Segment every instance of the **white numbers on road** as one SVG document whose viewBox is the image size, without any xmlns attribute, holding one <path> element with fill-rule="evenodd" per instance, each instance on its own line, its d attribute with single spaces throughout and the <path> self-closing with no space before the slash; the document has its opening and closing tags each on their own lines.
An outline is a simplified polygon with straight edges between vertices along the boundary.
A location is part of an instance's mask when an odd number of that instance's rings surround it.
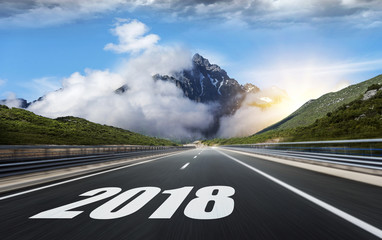
<svg viewBox="0 0 382 240">
<path fill-rule="evenodd" d="M 167 190 L 162 193 L 167 194 L 171 194 L 167 200 L 148 218 L 163 219 L 168 219 L 172 217 L 172 216 L 176 211 L 185 199 L 189 194 L 193 188 L 194 187 L 182 187 L 184 188 L 180 188 L 171 190 Z"/>
<path fill-rule="evenodd" d="M 222 186 L 210 186 L 199 189 L 196 193 L 197 198 L 191 200 L 184 210 L 184 214 L 188 217 L 194 219 L 216 219 L 225 217 L 229 215 L 233 212 L 234 206 L 234 200 L 230 196 L 234 195 L 235 191 L 232 187 Z M 209 203 L 213 205 L 212 209 L 210 211 L 206 211 Z M 216 194 L 212 193 L 216 192 Z"/>
<path fill-rule="evenodd" d="M 140 209 L 145 205 L 161 191 L 161 189 L 156 187 L 143 187 L 139 188 L 132 189 L 122 193 L 99 207 L 94 210 L 90 213 L 90 217 L 94 219 L 114 219 L 124 217 L 134 213 Z M 117 211 L 113 211 L 122 204 L 135 196 L 141 192 L 143 192 L 137 197 Z"/>
<path fill-rule="evenodd" d="M 111 197 L 116 196 L 95 209 L 90 213 L 90 217 L 94 219 L 115 219 L 125 217 L 138 211 L 159 194 L 162 190 L 157 187 L 142 187 L 131 189 L 121 193 L 121 188 L 113 187 L 106 187 L 89 191 L 80 195 L 88 198 L 59 207 L 41 212 L 29 218 L 34 219 L 71 219 L 84 212 L 71 210 L 77 208 Z M 234 206 L 234 200 L 231 198 L 235 192 L 234 188 L 227 186 L 207 186 L 196 191 L 196 198 L 192 199 L 185 207 L 184 213 L 188 218 L 202 220 L 217 219 L 227 217 L 233 212 Z M 193 189 L 192 185 L 180 188 L 169 190 L 164 190 L 161 194 L 169 194 L 169 197 L 151 214 L 150 219 L 170 219 L 175 213 Z"/>
<path fill-rule="evenodd" d="M 85 199 L 69 204 L 60 207 L 45 211 L 31 217 L 29 218 L 40 218 L 44 219 L 48 218 L 55 219 L 70 219 L 82 213 L 84 211 L 69 211 L 69 210 L 90 204 L 91 203 L 99 201 L 107 198 L 117 194 L 122 190 L 121 188 L 111 187 L 106 188 L 101 188 L 89 191 L 80 195 L 81 196 L 90 196 L 90 198 Z"/>
</svg>

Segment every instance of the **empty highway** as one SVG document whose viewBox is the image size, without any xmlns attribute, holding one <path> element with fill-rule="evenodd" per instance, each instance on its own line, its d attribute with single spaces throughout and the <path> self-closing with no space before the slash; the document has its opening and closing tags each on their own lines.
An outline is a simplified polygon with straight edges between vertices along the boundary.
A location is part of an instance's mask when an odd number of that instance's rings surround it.
<svg viewBox="0 0 382 240">
<path fill-rule="evenodd" d="M 199 148 L 171 154 L 167 156 L 143 160 L 112 169 L 0 194 L 0 240 L 14 239 L 95 239 L 220 239 L 355 239 L 382 239 L 382 188 L 380 187 L 328 175 L 257 158 L 220 148 Z"/>
</svg>

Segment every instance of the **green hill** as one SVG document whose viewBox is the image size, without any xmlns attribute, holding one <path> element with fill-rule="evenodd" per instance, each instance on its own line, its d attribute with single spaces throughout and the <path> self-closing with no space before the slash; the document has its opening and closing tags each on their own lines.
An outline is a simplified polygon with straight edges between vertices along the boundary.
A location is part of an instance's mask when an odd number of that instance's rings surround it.
<svg viewBox="0 0 382 240">
<path fill-rule="evenodd" d="M 310 125 L 296 128 L 279 129 L 275 129 L 243 138 L 216 139 L 203 142 L 209 145 L 218 144 L 222 145 L 233 144 L 247 144 L 263 142 L 280 141 L 306 141 L 325 140 L 354 139 L 377 138 L 382 137 L 382 85 L 378 84 L 373 84 L 365 89 L 364 94 L 360 94 L 357 98 L 349 103 L 344 104 L 335 110 L 327 113 L 324 117 L 317 119 Z M 364 97 L 369 95 L 370 98 Z"/>
<path fill-rule="evenodd" d="M 382 92 L 381 85 L 376 84 L 369 87 L 368 90 L 374 90 L 367 93 L 375 92 L 375 95 L 369 99 L 365 100 L 363 95 L 348 104 L 343 105 L 333 112 L 329 112 L 326 116 L 317 120 L 309 126 L 297 128 L 291 140 L 297 140 L 301 141 L 310 140 L 352 139 L 377 138 L 382 137 Z"/>
<path fill-rule="evenodd" d="M 61 117 L 56 119 L 52 119 L 36 115 L 29 111 L 16 108 L 11 109 L 3 105 L 0 105 L 0 144 L 6 145 L 37 144 L 77 145 L 107 145 L 114 144 L 149 145 L 177 145 L 174 142 L 167 140 L 150 137 L 119 128 L 93 123 L 82 118 L 70 117 Z"/>
<path fill-rule="evenodd" d="M 309 125 L 315 122 L 315 120 L 324 117 L 327 113 L 335 110 L 341 106 L 349 103 L 355 100 L 362 94 L 366 91 L 368 87 L 374 84 L 382 84 L 382 75 L 378 75 L 378 76 L 363 82 L 349 86 L 339 91 L 335 92 L 328 93 L 315 100 L 310 100 L 297 110 L 287 117 L 279 122 L 264 129 L 257 133 L 263 133 L 268 131 L 273 130 L 289 129 Z"/>
</svg>

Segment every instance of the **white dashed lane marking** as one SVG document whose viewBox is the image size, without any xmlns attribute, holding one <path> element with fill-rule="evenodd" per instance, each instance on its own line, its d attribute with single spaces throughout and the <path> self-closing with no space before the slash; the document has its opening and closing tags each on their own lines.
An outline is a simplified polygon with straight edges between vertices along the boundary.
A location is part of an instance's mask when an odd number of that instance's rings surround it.
<svg viewBox="0 0 382 240">
<path fill-rule="evenodd" d="M 182 170 L 186 168 L 190 163 L 186 163 L 185 165 L 180 168 L 180 170 Z"/>
</svg>

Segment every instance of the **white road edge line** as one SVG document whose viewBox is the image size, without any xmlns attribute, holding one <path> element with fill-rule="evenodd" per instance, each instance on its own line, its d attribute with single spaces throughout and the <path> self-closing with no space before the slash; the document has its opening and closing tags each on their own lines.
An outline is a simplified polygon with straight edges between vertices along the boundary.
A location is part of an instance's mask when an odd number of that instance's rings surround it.
<svg viewBox="0 0 382 240">
<path fill-rule="evenodd" d="M 34 192 L 40 190 L 56 186 L 75 181 L 91 177 L 118 170 L 142 164 L 154 161 L 171 156 L 177 155 L 185 152 L 179 152 L 181 153 L 177 153 L 148 160 L 136 163 L 131 164 L 126 166 L 119 167 L 88 175 L 83 176 L 56 183 L 36 188 L 16 193 L 0 197 L 0 200 L 8 199 L 14 197 L 28 193 Z"/>
<path fill-rule="evenodd" d="M 190 163 L 186 163 L 185 165 L 180 168 L 180 170 L 182 170 L 186 168 Z"/>
<path fill-rule="evenodd" d="M 288 184 L 276 178 L 241 161 L 225 153 L 216 149 L 214 150 L 221 154 L 250 169 L 272 181 L 293 192 L 298 195 L 323 208 L 327 210 L 345 220 L 355 225 L 376 236 L 382 239 L 382 230 L 379 229 L 353 216 L 333 206 L 314 197 Z"/>
</svg>

